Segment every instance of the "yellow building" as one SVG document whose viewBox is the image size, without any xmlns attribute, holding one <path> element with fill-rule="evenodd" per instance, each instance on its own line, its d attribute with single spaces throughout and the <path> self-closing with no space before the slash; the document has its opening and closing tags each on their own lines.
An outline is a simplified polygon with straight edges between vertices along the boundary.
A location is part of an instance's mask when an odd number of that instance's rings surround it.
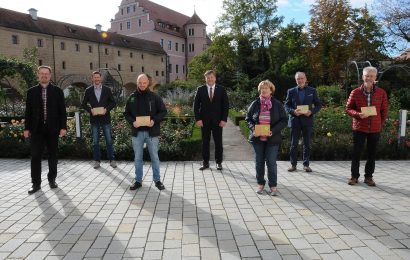
<svg viewBox="0 0 410 260">
<path fill-rule="evenodd" d="M 53 71 L 52 79 L 60 88 L 65 89 L 70 86 L 78 86 L 85 87 L 91 83 L 90 78 L 91 72 L 102 68 L 117 80 L 121 78 L 128 95 L 136 86 L 136 77 L 143 72 L 149 74 L 157 83 L 162 84 L 166 82 L 167 60 L 167 55 L 159 43 L 109 32 L 101 32 L 101 25 L 96 25 L 95 29 L 38 17 L 36 9 L 30 9 L 28 14 L 0 8 L 0 55 L 7 57 L 22 58 L 24 49 L 36 47 L 38 51 L 38 65 L 47 65 L 52 67 Z"/>
</svg>

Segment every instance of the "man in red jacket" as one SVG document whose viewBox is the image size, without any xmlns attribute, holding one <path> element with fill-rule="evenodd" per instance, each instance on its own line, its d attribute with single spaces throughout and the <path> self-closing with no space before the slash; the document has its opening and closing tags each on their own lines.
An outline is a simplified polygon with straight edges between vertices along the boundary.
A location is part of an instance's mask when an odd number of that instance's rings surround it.
<svg viewBox="0 0 410 260">
<path fill-rule="evenodd" d="M 350 185 L 356 185 L 360 176 L 359 170 L 360 162 L 360 156 L 363 150 L 365 143 L 367 139 L 367 159 L 365 167 L 365 178 L 364 182 L 369 186 L 376 186 L 376 185 L 373 179 L 373 175 L 375 168 L 375 157 L 381 130 L 387 118 L 388 108 L 388 101 L 386 92 L 381 88 L 376 86 L 377 69 L 373 67 L 365 67 L 363 70 L 363 79 L 364 83 L 359 87 L 352 91 L 347 102 L 346 109 L 346 113 L 352 117 L 353 143 L 353 151 L 351 169 L 351 178 L 348 183 Z"/>
</svg>

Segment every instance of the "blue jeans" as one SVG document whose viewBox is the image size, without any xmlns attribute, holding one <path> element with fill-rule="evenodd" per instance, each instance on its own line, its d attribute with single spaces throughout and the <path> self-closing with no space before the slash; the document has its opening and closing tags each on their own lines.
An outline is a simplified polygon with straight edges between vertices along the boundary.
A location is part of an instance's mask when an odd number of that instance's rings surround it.
<svg viewBox="0 0 410 260">
<path fill-rule="evenodd" d="M 295 126 L 291 128 L 291 138 L 290 157 L 290 161 L 293 166 L 297 166 L 298 152 L 298 144 L 300 136 L 301 132 L 302 133 L 303 141 L 303 165 L 305 166 L 309 166 L 310 160 L 310 153 L 311 147 L 310 142 L 312 131 L 313 130 L 312 126 Z"/>
<path fill-rule="evenodd" d="M 92 125 L 91 123 L 91 127 L 93 142 L 93 157 L 95 161 L 100 161 L 101 159 L 100 146 L 99 142 L 100 136 L 100 131 L 102 128 L 105 139 L 107 151 L 107 157 L 110 161 L 115 159 L 114 155 L 112 137 L 112 128 L 111 124 L 98 124 L 93 123 Z"/>
<path fill-rule="evenodd" d="M 132 143 L 135 157 L 134 161 L 135 163 L 135 172 L 136 176 L 135 178 L 137 182 L 142 183 L 143 171 L 143 153 L 144 143 L 146 143 L 150 156 L 153 173 L 153 181 L 155 182 L 160 181 L 160 161 L 158 156 L 159 142 L 159 137 L 150 137 L 148 131 L 139 131 L 136 137 L 134 135 L 132 138 Z"/>
<path fill-rule="evenodd" d="M 256 141 L 251 143 L 254 149 L 255 155 L 255 161 L 256 175 L 257 183 L 264 186 L 266 182 L 264 177 L 265 175 L 265 162 L 266 162 L 268 173 L 268 183 L 269 187 L 277 187 L 277 164 L 276 162 L 278 153 L 279 145 L 271 145 L 266 142 L 262 141 L 260 142 Z"/>
</svg>

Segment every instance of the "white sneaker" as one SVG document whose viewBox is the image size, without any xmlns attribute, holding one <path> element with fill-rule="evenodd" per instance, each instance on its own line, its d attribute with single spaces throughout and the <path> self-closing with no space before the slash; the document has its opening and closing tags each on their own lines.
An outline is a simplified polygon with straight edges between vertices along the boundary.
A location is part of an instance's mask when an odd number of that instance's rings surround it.
<svg viewBox="0 0 410 260">
<path fill-rule="evenodd" d="M 278 195 L 278 191 L 276 187 L 271 187 L 270 190 L 269 194 L 272 196 L 277 196 Z"/>
</svg>

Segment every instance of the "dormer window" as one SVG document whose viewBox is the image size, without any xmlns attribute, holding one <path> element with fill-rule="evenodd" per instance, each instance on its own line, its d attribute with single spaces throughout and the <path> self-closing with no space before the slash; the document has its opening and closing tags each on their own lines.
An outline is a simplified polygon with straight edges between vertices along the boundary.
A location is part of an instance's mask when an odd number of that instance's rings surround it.
<svg viewBox="0 0 410 260">
<path fill-rule="evenodd" d="M 69 26 L 67 26 L 68 31 L 72 33 L 76 33 L 77 30 Z"/>
</svg>

